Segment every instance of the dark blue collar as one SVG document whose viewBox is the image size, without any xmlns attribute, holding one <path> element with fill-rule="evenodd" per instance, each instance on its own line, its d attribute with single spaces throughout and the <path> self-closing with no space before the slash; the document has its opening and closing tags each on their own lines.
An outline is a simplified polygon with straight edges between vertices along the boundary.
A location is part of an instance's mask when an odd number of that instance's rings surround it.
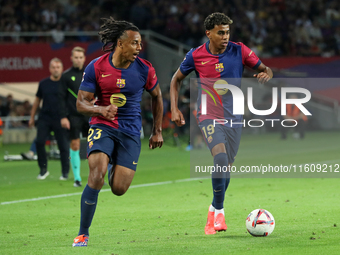
<svg viewBox="0 0 340 255">
<path fill-rule="evenodd" d="M 136 60 L 130 64 L 128 68 L 124 69 L 126 68 L 118 68 L 114 66 L 112 60 L 112 56 L 114 52 L 111 52 L 109 56 L 109 62 L 112 67 L 118 70 L 126 70 L 132 67 L 132 66 Z"/>
<path fill-rule="evenodd" d="M 221 56 L 227 53 L 227 52 L 230 48 L 230 41 L 229 41 L 226 49 L 223 53 L 219 54 L 212 54 L 209 49 L 210 40 L 205 43 L 206 47 L 206 49 L 208 52 L 209 53 L 214 56 Z"/>
</svg>

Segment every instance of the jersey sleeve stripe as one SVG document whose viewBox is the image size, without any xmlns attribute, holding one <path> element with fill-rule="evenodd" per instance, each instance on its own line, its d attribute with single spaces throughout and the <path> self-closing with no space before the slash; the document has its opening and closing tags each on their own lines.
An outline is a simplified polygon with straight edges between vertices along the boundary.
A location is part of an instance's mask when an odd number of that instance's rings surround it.
<svg viewBox="0 0 340 255">
<path fill-rule="evenodd" d="M 95 89 L 85 86 L 81 85 L 83 86 L 80 86 L 79 90 L 86 91 L 86 92 L 95 93 Z"/>
<path fill-rule="evenodd" d="M 191 49 L 186 55 L 186 56 L 182 62 L 180 66 L 180 70 L 183 75 L 187 75 L 192 72 L 192 71 L 196 69 L 195 66 L 195 62 L 193 58 L 193 53 L 195 50 L 196 49 Z"/>
<path fill-rule="evenodd" d="M 256 70 L 262 62 L 260 61 L 262 60 L 258 60 L 257 64 L 252 68 L 252 69 Z"/>
<path fill-rule="evenodd" d="M 158 80 L 157 80 L 154 86 L 150 89 L 147 89 L 146 88 L 147 92 L 151 92 L 156 88 L 158 84 Z"/>
</svg>

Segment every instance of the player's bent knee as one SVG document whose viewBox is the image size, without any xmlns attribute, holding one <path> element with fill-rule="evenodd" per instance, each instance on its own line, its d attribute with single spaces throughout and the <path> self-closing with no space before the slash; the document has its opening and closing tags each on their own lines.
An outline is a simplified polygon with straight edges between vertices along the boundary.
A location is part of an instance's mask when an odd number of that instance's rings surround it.
<svg viewBox="0 0 340 255">
<path fill-rule="evenodd" d="M 111 187 L 111 189 L 112 193 L 118 196 L 121 196 L 125 194 L 127 190 L 128 189 L 122 186 L 116 187 L 115 186 Z"/>
<path fill-rule="evenodd" d="M 91 182 L 98 184 L 104 183 L 104 177 L 101 173 L 97 173 L 97 174 L 90 175 L 89 178 Z"/>
<path fill-rule="evenodd" d="M 71 142 L 70 146 L 72 150 L 76 151 L 80 149 L 80 140 L 78 139 L 73 139 L 75 140 L 71 140 Z"/>
<path fill-rule="evenodd" d="M 101 169 L 98 165 L 98 167 L 90 168 L 90 173 L 88 178 L 88 182 L 93 186 L 97 188 L 97 189 L 102 187 L 104 183 L 105 173 L 106 173 L 105 169 Z"/>
<path fill-rule="evenodd" d="M 71 144 L 71 146 L 70 146 L 73 151 L 77 151 L 80 150 L 80 144 L 79 146 L 77 145 Z"/>
<path fill-rule="evenodd" d="M 221 143 L 220 143 L 216 145 L 211 149 L 211 153 L 213 157 L 221 153 L 226 153 L 226 151 L 225 144 Z"/>
</svg>

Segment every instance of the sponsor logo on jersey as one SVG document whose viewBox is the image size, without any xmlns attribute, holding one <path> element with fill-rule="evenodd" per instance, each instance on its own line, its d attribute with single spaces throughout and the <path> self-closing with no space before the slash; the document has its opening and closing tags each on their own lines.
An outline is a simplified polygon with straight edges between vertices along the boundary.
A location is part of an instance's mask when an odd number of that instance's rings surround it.
<svg viewBox="0 0 340 255">
<path fill-rule="evenodd" d="M 224 69 L 223 63 L 217 63 L 219 64 L 215 64 L 215 70 L 218 72 L 222 72 Z"/>
<path fill-rule="evenodd" d="M 117 79 L 117 84 L 116 82 L 117 86 L 117 87 L 122 88 L 126 87 L 125 86 L 125 79 Z"/>
<path fill-rule="evenodd" d="M 125 105 L 126 101 L 126 96 L 124 94 L 120 93 L 114 93 L 116 94 L 112 94 L 110 98 L 110 103 L 117 106 L 117 107 L 121 107 Z"/>
<path fill-rule="evenodd" d="M 218 80 L 214 83 L 213 87 L 215 91 L 216 91 L 218 95 L 225 95 L 228 91 L 230 89 L 224 88 L 216 88 L 216 85 L 224 84 L 228 84 L 228 82 L 224 80 L 220 80 L 222 79 Z"/>
</svg>

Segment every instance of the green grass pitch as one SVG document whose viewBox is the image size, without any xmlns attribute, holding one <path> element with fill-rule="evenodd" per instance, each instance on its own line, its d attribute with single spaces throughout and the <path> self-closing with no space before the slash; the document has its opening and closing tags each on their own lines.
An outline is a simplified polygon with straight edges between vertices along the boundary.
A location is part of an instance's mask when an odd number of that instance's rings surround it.
<svg viewBox="0 0 340 255">
<path fill-rule="evenodd" d="M 339 254 L 340 205 L 339 178 L 232 178 L 225 201 L 226 222 L 229 230 L 210 236 L 204 236 L 204 230 L 208 207 L 212 199 L 211 183 L 209 179 L 194 180 L 189 178 L 190 152 L 166 145 L 162 149 L 152 150 L 147 149 L 147 141 L 143 141 L 143 146 L 136 175 L 131 188 L 124 196 L 118 197 L 111 194 L 105 185 L 99 196 L 97 209 L 90 230 L 89 247 L 71 247 L 73 239 L 78 233 L 80 210 L 80 199 L 82 188 L 74 188 L 72 177 L 67 181 L 59 181 L 60 172 L 60 161 L 49 161 L 49 170 L 51 174 L 43 181 L 35 180 L 38 173 L 37 161 L 5 162 L 3 157 L 6 150 L 11 154 L 17 154 L 28 149 L 29 145 L 3 145 L 0 150 L 0 254 L 179 254 Z M 292 163 L 325 162 L 340 163 L 340 137 L 338 132 L 308 132 L 305 141 L 289 139 L 281 142 L 278 134 L 266 134 L 254 136 L 247 134 L 243 135 L 239 151 L 235 165 L 259 165 L 264 162 L 278 165 Z M 257 208 L 265 208 L 275 216 L 276 226 L 274 232 L 268 237 L 253 237 L 246 232 L 245 220 L 249 212 Z M 89 171 L 85 159 L 82 163 L 82 176 L 84 185 Z M 29 199 L 23 202 L 4 203 Z M 39 197 L 44 199 L 31 201 Z"/>
</svg>

